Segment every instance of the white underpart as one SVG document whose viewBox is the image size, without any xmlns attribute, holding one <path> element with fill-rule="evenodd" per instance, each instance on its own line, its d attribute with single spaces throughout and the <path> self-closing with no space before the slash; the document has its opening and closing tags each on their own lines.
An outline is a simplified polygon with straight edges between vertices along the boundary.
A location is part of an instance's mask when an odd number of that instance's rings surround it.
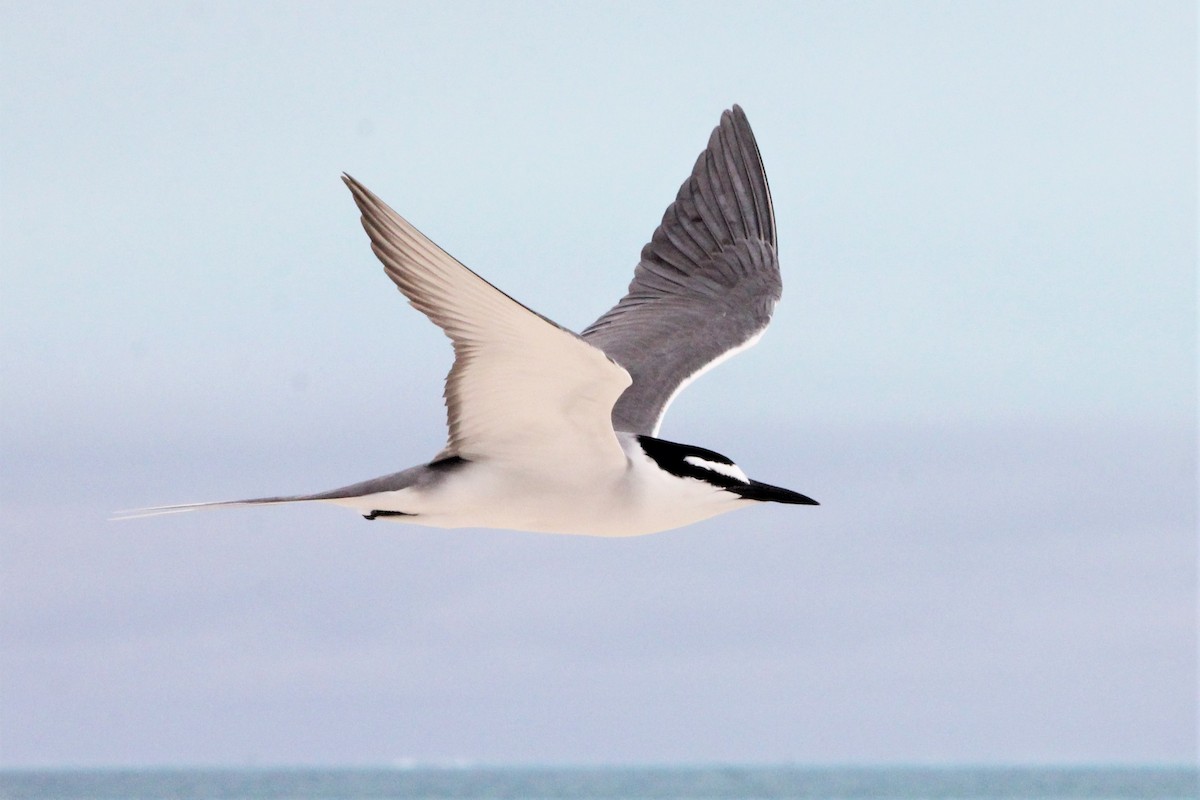
<svg viewBox="0 0 1200 800">
<path fill-rule="evenodd" d="M 711 461 L 692 455 L 684 458 L 685 462 L 704 469 L 721 474 L 747 484 L 749 483 L 749 479 L 745 474 L 737 465 Z"/>
<path fill-rule="evenodd" d="M 690 375 L 683 379 L 663 405 L 651 433 L 652 436 L 657 436 L 665 413 L 677 396 L 695 380 L 715 367 L 757 344 L 765 331 L 765 327 L 741 344 L 728 350 L 703 366 Z"/>
<path fill-rule="evenodd" d="M 373 511 L 399 511 L 416 516 L 380 517 L 388 521 L 446 528 L 476 527 L 613 537 L 642 535 L 684 526 L 743 507 L 752 502 L 698 479 L 680 479 L 663 470 L 647 456 L 632 434 L 616 434 L 627 460 L 616 470 L 598 459 L 574 471 L 531 463 L 514 470 L 510 464 L 487 461 L 472 462 L 447 475 L 445 481 L 424 489 L 416 488 L 326 501 L 367 514 Z M 710 468 L 727 466 L 705 461 L 702 466 Z"/>
</svg>

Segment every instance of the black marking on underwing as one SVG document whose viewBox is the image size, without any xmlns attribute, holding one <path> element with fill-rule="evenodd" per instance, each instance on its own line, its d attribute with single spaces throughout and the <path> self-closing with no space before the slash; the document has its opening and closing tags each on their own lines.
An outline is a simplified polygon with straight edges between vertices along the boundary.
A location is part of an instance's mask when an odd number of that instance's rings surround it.
<svg viewBox="0 0 1200 800">
<path fill-rule="evenodd" d="M 429 463 L 427 467 L 432 470 L 437 471 L 442 471 L 455 468 L 468 462 L 467 460 L 457 455 L 452 455 L 441 458 Z"/>
<path fill-rule="evenodd" d="M 637 439 L 643 450 L 661 469 L 677 477 L 698 479 L 723 489 L 745 486 L 744 482 L 732 476 L 711 470 L 687 461 L 688 456 L 715 463 L 734 466 L 734 462 L 727 457 L 707 449 L 668 441 L 645 435 L 638 435 Z"/>
<path fill-rule="evenodd" d="M 379 517 L 406 517 L 417 516 L 417 515 L 404 512 L 388 510 L 373 510 L 368 514 L 364 514 L 363 518 L 367 520 L 373 520 Z"/>
</svg>

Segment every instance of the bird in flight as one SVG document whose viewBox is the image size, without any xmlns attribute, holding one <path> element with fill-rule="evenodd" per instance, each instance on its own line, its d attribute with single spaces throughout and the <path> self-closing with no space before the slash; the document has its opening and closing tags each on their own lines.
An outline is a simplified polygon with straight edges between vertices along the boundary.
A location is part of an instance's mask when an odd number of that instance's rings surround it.
<svg viewBox="0 0 1200 800">
<path fill-rule="evenodd" d="M 337 489 L 312 494 L 157 507 L 123 513 L 127 517 L 215 508 L 323 501 L 356 510 L 369 520 L 383 519 L 442 528 L 472 527 L 600 536 L 632 536 L 677 528 L 759 502 L 818 505 L 804 494 L 751 480 L 731 459 L 707 449 L 656 438 L 663 415 L 675 396 L 701 373 L 758 342 L 782 293 L 773 209 L 760 153 L 744 112 L 736 105 L 725 113 L 642 254 L 626 296 L 579 335 L 513 300 L 448 254 L 352 177 L 342 176 L 362 214 L 362 224 L 386 273 L 412 305 L 442 329 L 453 343 L 454 361 L 445 384 L 449 434 L 446 446 L 428 463 Z"/>
</svg>

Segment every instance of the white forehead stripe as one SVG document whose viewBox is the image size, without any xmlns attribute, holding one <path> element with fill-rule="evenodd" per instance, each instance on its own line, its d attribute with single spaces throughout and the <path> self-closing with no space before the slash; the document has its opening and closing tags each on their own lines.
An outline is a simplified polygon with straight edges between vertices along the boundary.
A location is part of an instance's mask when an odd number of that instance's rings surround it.
<svg viewBox="0 0 1200 800">
<path fill-rule="evenodd" d="M 710 461 L 694 455 L 689 455 L 684 458 L 685 462 L 694 466 L 709 470 L 748 484 L 749 480 L 743 471 L 736 465 Z"/>
</svg>

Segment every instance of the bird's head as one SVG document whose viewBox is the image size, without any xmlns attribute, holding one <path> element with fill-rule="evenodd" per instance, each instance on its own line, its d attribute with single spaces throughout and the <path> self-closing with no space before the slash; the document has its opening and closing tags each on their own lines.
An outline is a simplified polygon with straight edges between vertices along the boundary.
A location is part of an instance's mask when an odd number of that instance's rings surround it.
<svg viewBox="0 0 1200 800">
<path fill-rule="evenodd" d="M 664 471 L 681 478 L 692 478 L 706 482 L 722 490 L 751 501 L 811 505 L 820 505 L 816 500 L 794 491 L 749 479 L 741 469 L 729 458 L 713 451 L 694 446 L 675 443 L 645 435 L 638 435 L 637 439 L 646 455 Z"/>
</svg>

